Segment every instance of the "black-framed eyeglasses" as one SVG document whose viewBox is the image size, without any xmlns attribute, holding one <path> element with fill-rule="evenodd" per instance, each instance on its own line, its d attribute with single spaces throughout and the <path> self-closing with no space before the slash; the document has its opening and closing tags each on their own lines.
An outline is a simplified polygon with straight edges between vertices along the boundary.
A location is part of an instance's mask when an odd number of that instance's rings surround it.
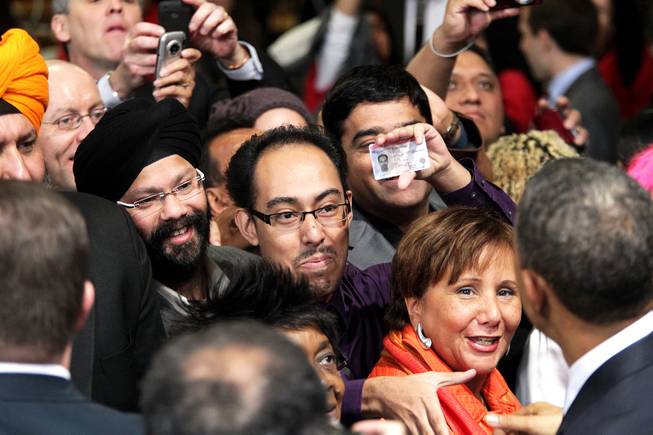
<svg viewBox="0 0 653 435">
<path fill-rule="evenodd" d="M 94 109 L 85 115 L 83 115 L 76 113 L 67 114 L 51 122 L 42 122 L 45 124 L 56 124 L 59 129 L 68 131 L 77 129 L 81 125 L 83 118 L 88 117 L 94 126 L 97 124 L 107 111 L 106 107 L 102 106 Z"/>
<path fill-rule="evenodd" d="M 314 210 L 308 211 L 287 211 L 269 214 L 265 214 L 253 209 L 249 210 L 251 214 L 272 227 L 284 230 L 294 230 L 300 227 L 304 221 L 307 215 L 311 215 L 322 225 L 326 227 L 336 227 L 346 220 L 351 210 L 351 206 L 347 200 L 343 203 L 337 204 L 328 204 Z"/>
<path fill-rule="evenodd" d="M 157 193 L 137 200 L 132 203 L 127 203 L 117 200 L 117 204 L 129 209 L 135 210 L 144 216 L 158 212 L 162 209 L 165 198 L 169 195 L 174 195 L 178 200 L 183 201 L 187 200 L 195 196 L 202 191 L 203 187 L 202 183 L 205 178 L 204 174 L 199 169 L 195 169 L 196 176 L 190 179 L 186 180 L 175 186 L 170 191 Z"/>
</svg>

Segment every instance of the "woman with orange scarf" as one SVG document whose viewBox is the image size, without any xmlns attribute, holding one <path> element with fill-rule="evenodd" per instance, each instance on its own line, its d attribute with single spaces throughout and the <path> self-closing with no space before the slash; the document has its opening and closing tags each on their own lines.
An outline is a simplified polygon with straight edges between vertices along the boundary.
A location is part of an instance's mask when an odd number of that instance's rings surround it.
<svg viewBox="0 0 653 435">
<path fill-rule="evenodd" d="M 493 429 L 482 420 L 488 413 L 511 414 L 521 406 L 496 368 L 499 361 L 508 351 L 510 342 L 521 318 L 521 304 L 517 293 L 512 242 L 512 228 L 501 218 L 486 210 L 459 207 L 446 209 L 421 218 L 413 224 L 400 243 L 393 260 L 392 299 L 386 317 L 391 331 L 384 341 L 384 348 L 381 358 L 369 376 L 401 376 L 430 371 L 463 371 L 474 369 L 477 375 L 465 384 L 442 388 L 437 392 L 443 412 L 451 432 L 455 434 L 491 434 Z"/>
</svg>

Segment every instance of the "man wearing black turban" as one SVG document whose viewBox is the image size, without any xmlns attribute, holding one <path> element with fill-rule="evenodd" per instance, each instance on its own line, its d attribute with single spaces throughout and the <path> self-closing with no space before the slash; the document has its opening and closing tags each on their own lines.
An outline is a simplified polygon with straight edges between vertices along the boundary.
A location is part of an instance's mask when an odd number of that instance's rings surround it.
<svg viewBox="0 0 653 435">
<path fill-rule="evenodd" d="M 80 144 L 74 158 L 73 170 L 78 191 L 94 194 L 116 202 L 127 209 L 146 244 L 152 263 L 154 278 L 162 284 L 157 288 L 162 304 L 162 316 L 168 333 L 173 333 L 175 323 L 188 313 L 188 300 L 204 300 L 210 292 L 218 292 L 229 280 L 224 271 L 232 271 L 239 261 L 247 261 L 250 257 L 242 251 L 228 247 L 213 248 L 206 254 L 209 228 L 206 196 L 202 184 L 204 176 L 198 169 L 201 152 L 200 138 L 195 120 L 177 100 L 167 99 L 157 103 L 135 99 L 122 104 L 108 112 Z"/>
</svg>

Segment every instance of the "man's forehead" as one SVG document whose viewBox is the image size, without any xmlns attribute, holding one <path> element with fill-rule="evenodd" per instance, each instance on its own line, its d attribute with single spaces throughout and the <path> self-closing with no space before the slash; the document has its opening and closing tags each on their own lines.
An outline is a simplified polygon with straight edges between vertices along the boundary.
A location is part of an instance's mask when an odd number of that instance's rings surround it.
<svg viewBox="0 0 653 435">
<path fill-rule="evenodd" d="M 267 150 L 260 156 L 254 171 L 254 187 L 257 197 L 255 201 L 265 203 L 274 198 L 291 198 L 299 202 L 310 202 L 321 199 L 325 192 L 336 195 L 342 195 L 344 191 L 336 166 L 324 151 L 314 145 L 306 144 L 291 144 Z"/>
</svg>

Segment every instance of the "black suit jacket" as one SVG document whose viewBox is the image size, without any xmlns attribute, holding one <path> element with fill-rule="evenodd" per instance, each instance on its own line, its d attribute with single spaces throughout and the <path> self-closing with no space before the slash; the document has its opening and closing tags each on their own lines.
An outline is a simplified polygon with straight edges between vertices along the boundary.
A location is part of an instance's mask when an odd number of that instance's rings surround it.
<svg viewBox="0 0 653 435">
<path fill-rule="evenodd" d="M 165 338 L 157 299 L 152 285 L 150 261 L 142 240 L 138 234 L 129 215 L 117 205 L 99 197 L 75 192 L 65 192 L 65 196 L 81 211 L 85 219 L 90 240 L 89 277 L 96 289 L 95 303 L 86 324 L 74 340 L 71 365 L 72 380 L 83 393 L 94 401 L 125 411 L 138 410 L 139 384 L 153 354 Z"/>
<path fill-rule="evenodd" d="M 567 90 L 565 94 L 569 99 L 572 107 L 580 111 L 582 118 L 582 124 L 588 131 L 590 136 L 588 146 L 585 154 L 595 159 L 612 163 L 616 162 L 617 157 L 616 146 L 621 122 L 618 104 L 614 96 L 603 80 L 596 68 L 592 68 L 580 76 Z"/>
<path fill-rule="evenodd" d="M 123 435 L 139 435 L 144 433 L 142 421 L 137 415 L 124 414 L 91 402 L 76 389 L 70 381 L 52 376 L 24 374 L 0 374 L 0 435 Z"/>
<path fill-rule="evenodd" d="M 558 434 L 598 434 L 603 435 L 646 434 L 653 433 L 653 333 L 635 343 L 610 359 L 591 375 L 582 388 L 566 414 L 559 430 Z"/>
</svg>

